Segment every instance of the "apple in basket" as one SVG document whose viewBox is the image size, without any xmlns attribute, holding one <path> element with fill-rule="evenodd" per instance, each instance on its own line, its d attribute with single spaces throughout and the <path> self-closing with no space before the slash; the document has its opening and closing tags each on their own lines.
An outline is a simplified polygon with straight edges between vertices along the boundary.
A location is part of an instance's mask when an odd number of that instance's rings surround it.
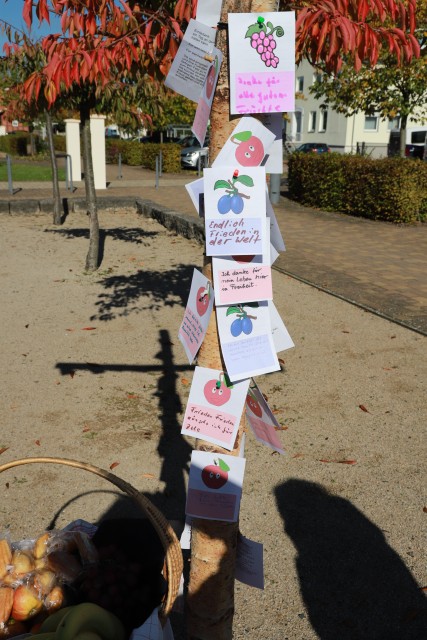
<svg viewBox="0 0 427 640">
<path fill-rule="evenodd" d="M 43 608 L 43 601 L 37 590 L 32 585 L 22 584 L 15 589 L 11 617 L 16 620 L 21 621 L 27 620 L 36 615 Z"/>
</svg>

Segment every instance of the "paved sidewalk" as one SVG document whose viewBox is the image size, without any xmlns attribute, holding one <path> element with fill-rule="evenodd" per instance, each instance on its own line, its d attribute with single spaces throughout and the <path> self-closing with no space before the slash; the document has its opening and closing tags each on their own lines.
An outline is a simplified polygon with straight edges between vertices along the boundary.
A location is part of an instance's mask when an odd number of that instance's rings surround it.
<svg viewBox="0 0 427 640">
<path fill-rule="evenodd" d="M 279 204 L 274 207 L 287 249 L 274 264 L 276 269 L 417 331 L 427 335 L 427 224 L 401 226 L 355 218 L 339 214 L 318 211 L 296 204 L 282 195 Z M 149 200 L 172 211 L 196 217 L 196 213 L 184 186 L 197 178 L 197 173 L 191 172 L 175 175 L 163 174 L 156 189 L 154 173 L 137 167 L 122 166 L 122 179 L 118 178 L 118 166 L 107 165 L 108 189 L 98 192 L 99 198 L 131 198 Z M 0 211 L 18 213 L 24 202 L 31 208 L 31 200 L 45 201 L 44 212 L 52 196 L 51 189 L 42 183 L 16 183 L 13 188 L 21 188 L 11 197 L 5 183 L 0 183 Z M 69 200 L 84 197 L 84 183 L 76 183 L 72 194 L 61 184 L 61 195 Z"/>
</svg>

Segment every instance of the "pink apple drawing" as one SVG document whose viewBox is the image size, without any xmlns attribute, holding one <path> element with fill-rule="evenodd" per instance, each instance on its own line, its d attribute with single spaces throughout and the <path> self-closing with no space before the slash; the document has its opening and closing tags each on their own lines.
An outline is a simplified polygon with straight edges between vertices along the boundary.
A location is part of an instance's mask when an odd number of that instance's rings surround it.
<svg viewBox="0 0 427 640">
<path fill-rule="evenodd" d="M 221 373 L 218 380 L 212 379 L 207 382 L 204 387 L 204 395 L 209 404 L 216 406 L 221 406 L 228 402 L 231 396 L 231 392 L 232 386 L 228 387 L 223 380 L 224 375 L 225 374 Z"/>
<path fill-rule="evenodd" d="M 262 141 L 257 137 L 253 135 L 251 131 L 244 131 L 231 136 L 231 142 L 238 145 L 238 147 L 235 152 L 236 160 L 243 166 L 259 166 L 261 163 L 265 155 L 264 147 Z"/>
<path fill-rule="evenodd" d="M 197 312 L 201 317 L 205 314 L 207 310 L 209 305 L 210 295 L 209 288 L 201 287 L 197 290 L 196 299 L 196 306 Z"/>
</svg>

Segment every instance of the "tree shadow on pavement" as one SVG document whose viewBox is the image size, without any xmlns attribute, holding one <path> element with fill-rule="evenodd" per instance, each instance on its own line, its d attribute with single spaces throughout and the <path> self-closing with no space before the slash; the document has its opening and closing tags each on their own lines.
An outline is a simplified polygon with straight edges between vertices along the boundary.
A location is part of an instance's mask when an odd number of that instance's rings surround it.
<svg viewBox="0 0 427 640">
<path fill-rule="evenodd" d="M 389 546 L 382 531 L 347 500 L 330 494 L 320 485 L 301 480 L 292 479 L 276 487 L 275 492 L 277 505 L 283 519 L 285 531 L 292 541 L 297 551 L 296 566 L 299 578 L 301 594 L 307 608 L 311 624 L 321 640 L 418 640 L 424 637 L 427 627 L 427 606 L 424 596 L 410 572 L 396 552 Z"/>
<path fill-rule="evenodd" d="M 127 316 L 133 313 L 137 313 L 147 309 L 158 310 L 166 306 L 185 306 L 188 298 L 194 266 L 181 264 L 170 270 L 163 271 L 141 270 L 129 275 L 116 275 L 103 278 L 100 283 L 107 292 L 99 295 L 96 303 L 97 311 L 90 319 L 95 320 L 108 321 L 120 316 Z"/>
</svg>

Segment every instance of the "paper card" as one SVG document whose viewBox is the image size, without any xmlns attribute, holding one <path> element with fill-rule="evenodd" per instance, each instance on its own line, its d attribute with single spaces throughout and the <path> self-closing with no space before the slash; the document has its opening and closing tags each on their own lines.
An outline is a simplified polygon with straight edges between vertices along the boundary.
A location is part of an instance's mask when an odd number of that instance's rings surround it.
<svg viewBox="0 0 427 640">
<path fill-rule="evenodd" d="M 164 628 L 162 625 L 159 618 L 159 608 L 156 608 L 143 624 L 143 625 L 133 631 L 130 637 L 130 640 L 174 640 L 172 628 L 169 619 L 167 619 Z"/>
<path fill-rule="evenodd" d="M 222 166 L 204 170 L 205 216 L 206 244 L 206 255 L 211 256 L 261 254 L 265 235 L 266 204 L 265 197 L 265 169 L 260 167 L 248 167 L 240 172 L 234 165 L 230 167 Z"/>
<path fill-rule="evenodd" d="M 228 376 L 233 382 L 254 376 L 276 371 L 281 368 L 277 358 L 271 333 L 270 313 L 267 301 L 256 302 L 229 306 L 216 307 L 217 322 L 222 353 L 226 366 Z"/>
<path fill-rule="evenodd" d="M 270 244 L 270 266 L 272 266 L 279 256 L 279 253 L 271 243 Z"/>
<path fill-rule="evenodd" d="M 273 301 L 269 301 L 268 306 L 269 304 L 272 336 L 276 353 L 292 348 L 295 346 L 281 317 Z"/>
<path fill-rule="evenodd" d="M 192 519 L 188 517 L 185 520 L 185 524 L 180 539 L 180 544 L 182 549 L 190 549 L 191 547 L 191 535 Z"/>
<path fill-rule="evenodd" d="M 223 166 L 252 167 L 263 166 L 268 159 L 269 150 L 275 139 L 275 134 L 267 129 L 257 118 L 245 117 L 240 119 L 233 132 L 224 145 L 212 164 L 212 167 Z"/>
<path fill-rule="evenodd" d="M 272 277 L 270 261 L 270 255 L 250 255 L 244 256 L 213 258 L 212 265 L 214 282 L 215 300 L 216 305 L 227 305 L 235 303 L 252 302 L 262 300 L 272 300 L 273 296 L 272 287 Z"/>
<path fill-rule="evenodd" d="M 270 240 L 274 247 L 279 253 L 286 250 L 285 244 L 279 227 L 275 213 L 273 208 L 267 190 L 266 195 L 266 209 L 267 217 L 269 221 L 270 225 Z"/>
<path fill-rule="evenodd" d="M 245 466 L 245 459 L 235 456 L 221 455 L 211 452 L 193 451 L 191 459 L 186 506 L 186 515 L 192 517 L 233 522 L 237 521 L 239 512 Z"/>
<path fill-rule="evenodd" d="M 246 418 L 257 440 L 270 448 L 282 454 L 284 453 L 282 445 L 275 429 L 281 427 L 275 418 L 264 397 L 254 381 L 249 389 L 246 401 Z"/>
<path fill-rule="evenodd" d="M 214 47 L 211 55 L 212 61 L 207 74 L 202 93 L 198 102 L 198 105 L 192 127 L 193 132 L 197 138 L 201 146 L 204 146 L 204 142 L 208 125 L 212 103 L 222 60 L 222 52 Z"/>
<path fill-rule="evenodd" d="M 204 218 L 204 182 L 203 178 L 201 178 L 186 184 L 185 187 L 199 216 Z"/>
<path fill-rule="evenodd" d="M 275 139 L 269 150 L 269 156 L 265 165 L 266 173 L 275 174 L 283 174 L 283 140 L 282 136 L 283 124 L 283 113 L 272 113 L 261 115 L 260 118 L 263 124 L 275 135 Z"/>
<path fill-rule="evenodd" d="M 221 9 L 222 5 L 222 0 L 198 0 L 197 7 L 196 19 L 201 22 L 213 28 L 216 28 L 220 18 Z"/>
<path fill-rule="evenodd" d="M 271 113 L 295 111 L 295 12 L 272 12 L 263 14 L 237 13 L 228 14 L 229 29 L 230 71 L 230 114 Z"/>
<path fill-rule="evenodd" d="M 239 581 L 255 588 L 264 589 L 263 544 L 255 542 L 245 537 L 239 532 L 238 536 L 235 574 L 235 578 Z"/>
<path fill-rule="evenodd" d="M 178 337 L 183 346 L 191 365 L 204 339 L 212 310 L 214 301 L 214 295 L 211 283 L 203 274 L 194 268 L 190 292 L 182 323 L 178 333 Z"/>
<path fill-rule="evenodd" d="M 203 90 L 208 71 L 211 65 L 210 57 L 214 46 L 215 38 L 215 31 L 211 28 L 195 20 L 191 19 L 185 33 L 165 81 L 165 85 L 182 95 L 195 102 L 198 102 Z"/>
<path fill-rule="evenodd" d="M 202 439 L 229 450 L 233 449 L 246 398 L 249 383 L 249 379 L 231 385 L 222 371 L 196 366 L 181 431 L 182 434 Z"/>
</svg>

